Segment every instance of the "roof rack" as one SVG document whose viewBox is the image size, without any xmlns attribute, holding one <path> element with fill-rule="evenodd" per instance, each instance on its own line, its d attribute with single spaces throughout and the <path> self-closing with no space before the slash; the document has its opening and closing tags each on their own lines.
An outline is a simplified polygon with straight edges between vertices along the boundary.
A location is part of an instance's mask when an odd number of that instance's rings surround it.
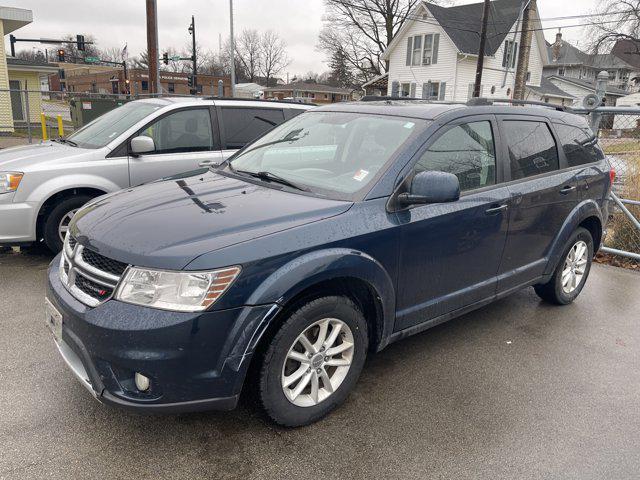
<svg viewBox="0 0 640 480">
<path fill-rule="evenodd" d="M 300 105 L 319 106 L 315 103 L 301 102 L 290 100 L 268 99 L 258 99 L 246 98 L 230 97 L 209 96 L 205 97 L 195 97 L 197 98 L 201 98 L 205 100 L 226 100 L 241 101 L 254 102 L 277 103 L 283 103 L 296 105 Z"/>
<path fill-rule="evenodd" d="M 506 103 L 514 105 L 518 105 L 527 106 L 525 105 L 541 106 L 564 112 L 567 111 L 567 107 L 539 101 L 520 100 L 505 98 L 506 99 L 496 98 L 497 99 L 482 97 L 475 97 L 467 101 L 465 105 L 472 106 L 488 106 L 493 105 L 496 103 Z"/>
<path fill-rule="evenodd" d="M 385 96 L 365 95 L 359 100 L 362 102 L 385 101 L 416 101 L 429 102 L 429 100 L 420 98 L 412 97 L 403 97 Z"/>
</svg>

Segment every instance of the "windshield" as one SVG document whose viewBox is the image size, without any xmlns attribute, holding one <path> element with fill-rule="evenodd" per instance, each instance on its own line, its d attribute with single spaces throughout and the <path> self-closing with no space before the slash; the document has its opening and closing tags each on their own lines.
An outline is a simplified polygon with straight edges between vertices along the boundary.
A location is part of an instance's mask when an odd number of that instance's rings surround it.
<svg viewBox="0 0 640 480">
<path fill-rule="evenodd" d="M 369 185 L 377 174 L 408 139 L 425 125 L 426 121 L 397 117 L 356 113 L 330 112 L 307 112 L 279 126 L 242 150 L 230 160 L 230 168 L 240 174 L 252 174 L 275 182 L 274 175 L 302 189 L 323 194 L 339 193 L 338 197 L 351 196 Z"/>
<path fill-rule="evenodd" d="M 127 103 L 104 114 L 86 125 L 67 138 L 76 143 L 78 147 L 87 148 L 100 148 L 106 145 L 131 127 L 150 114 L 163 107 L 162 105 L 146 102 L 139 102 L 136 101 Z"/>
</svg>

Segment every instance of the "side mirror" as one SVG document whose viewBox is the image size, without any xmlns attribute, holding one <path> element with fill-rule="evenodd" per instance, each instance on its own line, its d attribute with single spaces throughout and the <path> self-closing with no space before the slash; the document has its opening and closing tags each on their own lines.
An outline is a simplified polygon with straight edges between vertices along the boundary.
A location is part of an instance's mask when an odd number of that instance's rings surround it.
<svg viewBox="0 0 640 480">
<path fill-rule="evenodd" d="M 460 188 L 458 178 L 453 174 L 444 172 L 432 171 L 424 171 L 415 175 L 411 182 L 409 193 L 400 194 L 398 198 L 400 205 L 405 206 L 419 204 L 442 203 L 457 201 L 460 196 Z"/>
<path fill-rule="evenodd" d="M 145 136 L 138 136 L 131 139 L 131 153 L 138 155 L 155 151 L 155 145 L 154 141 L 151 137 Z"/>
</svg>

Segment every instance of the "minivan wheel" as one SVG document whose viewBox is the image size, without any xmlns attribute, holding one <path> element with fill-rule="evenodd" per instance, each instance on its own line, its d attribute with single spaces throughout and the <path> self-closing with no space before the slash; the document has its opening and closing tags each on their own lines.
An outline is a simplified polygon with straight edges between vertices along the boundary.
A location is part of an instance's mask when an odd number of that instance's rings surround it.
<svg viewBox="0 0 640 480">
<path fill-rule="evenodd" d="M 562 257 L 552 277 L 548 283 L 534 286 L 537 295 L 551 303 L 562 305 L 570 304 L 581 292 L 589 275 L 593 257 L 593 240 L 589 231 L 579 226 L 568 242 Z"/>
<path fill-rule="evenodd" d="M 44 222 L 43 232 L 45 244 L 52 252 L 57 253 L 62 249 L 64 238 L 70 222 L 76 212 L 93 197 L 85 195 L 79 195 L 64 199 L 56 205 L 48 214 Z"/>
<path fill-rule="evenodd" d="M 343 402 L 356 383 L 365 361 L 368 342 L 366 321 L 360 310 L 350 299 L 340 296 L 329 296 L 308 302 L 291 313 L 273 338 L 264 355 L 259 375 L 259 401 L 270 418 L 280 425 L 291 427 L 303 426 L 319 420 Z"/>
</svg>

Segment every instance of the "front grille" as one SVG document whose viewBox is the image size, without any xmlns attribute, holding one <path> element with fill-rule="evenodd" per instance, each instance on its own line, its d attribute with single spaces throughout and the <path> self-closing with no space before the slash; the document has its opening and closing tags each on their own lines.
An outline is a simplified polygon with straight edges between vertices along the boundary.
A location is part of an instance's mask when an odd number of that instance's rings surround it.
<svg viewBox="0 0 640 480">
<path fill-rule="evenodd" d="M 128 265 L 124 263 L 111 259 L 84 247 L 68 234 L 63 249 L 60 272 L 60 277 L 63 283 L 73 296 L 85 304 L 91 306 L 96 306 L 110 298 L 113 294 L 121 277 Z"/>
<path fill-rule="evenodd" d="M 82 252 L 82 259 L 91 266 L 105 272 L 120 276 L 122 275 L 127 267 L 127 264 L 114 260 L 108 258 L 94 251 L 84 248 Z"/>
<path fill-rule="evenodd" d="M 87 295 L 91 296 L 97 300 L 102 301 L 107 299 L 111 296 L 113 292 L 113 288 L 103 286 L 81 275 L 76 277 L 75 286 L 81 291 Z"/>
</svg>

